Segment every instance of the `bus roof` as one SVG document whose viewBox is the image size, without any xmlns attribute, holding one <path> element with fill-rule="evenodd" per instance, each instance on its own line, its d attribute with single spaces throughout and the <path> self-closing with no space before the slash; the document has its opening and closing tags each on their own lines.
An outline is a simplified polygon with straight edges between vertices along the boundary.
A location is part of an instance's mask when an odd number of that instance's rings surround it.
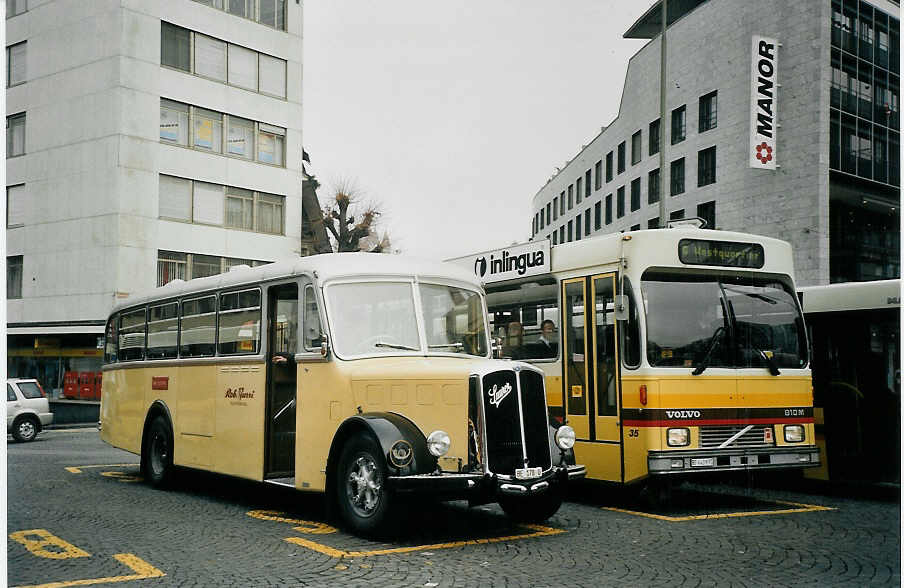
<svg viewBox="0 0 904 588">
<path fill-rule="evenodd" d="M 473 273 L 453 264 L 400 255 L 355 252 L 351 253 L 333 253 L 287 259 L 255 267 L 240 266 L 224 273 L 188 281 L 175 280 L 161 287 L 138 293 L 116 303 L 112 309 L 111 314 L 126 308 L 158 300 L 182 297 L 195 293 L 242 286 L 281 278 L 304 275 L 313 275 L 321 283 L 334 279 L 350 277 L 372 278 L 397 276 L 414 277 L 421 279 L 436 279 L 462 282 L 478 290 L 482 287 Z"/>
<path fill-rule="evenodd" d="M 799 287 L 804 313 L 833 312 L 855 310 L 867 310 L 887 308 L 900 308 L 901 284 L 901 279 L 891 279 L 878 281 L 841 283 L 819 286 Z"/>
</svg>

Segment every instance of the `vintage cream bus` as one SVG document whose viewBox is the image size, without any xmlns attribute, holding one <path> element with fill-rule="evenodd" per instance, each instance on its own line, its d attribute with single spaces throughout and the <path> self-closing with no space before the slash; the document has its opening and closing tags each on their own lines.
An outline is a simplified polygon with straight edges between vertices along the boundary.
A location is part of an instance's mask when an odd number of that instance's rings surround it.
<svg viewBox="0 0 904 588">
<path fill-rule="evenodd" d="M 702 472 L 817 467 L 821 458 L 814 442 L 813 401 L 806 332 L 795 291 L 791 247 L 783 240 L 687 226 L 607 235 L 551 247 L 546 240 L 452 260 L 474 270 L 485 283 L 492 333 L 502 339 L 502 356 L 529 362 L 545 371 L 551 416 L 566 421 L 576 432 L 575 456 L 587 469 L 587 478 L 620 483 L 660 480 Z"/>
<path fill-rule="evenodd" d="M 530 364 L 492 360 L 484 297 L 475 276 L 454 266 L 396 256 L 360 253 L 319 255 L 250 268 L 243 266 L 221 275 L 184 282 L 179 280 L 116 304 L 106 325 L 100 436 L 107 443 L 140 455 L 144 475 L 154 485 L 166 485 L 178 465 L 317 492 L 328 492 L 342 518 L 354 531 L 366 534 L 379 530 L 405 495 L 445 499 L 467 498 L 474 503 L 497 501 L 514 519 L 540 521 L 557 511 L 566 481 L 583 476 L 584 468 L 573 463 L 573 429 L 549 425 L 543 372 Z"/>
</svg>

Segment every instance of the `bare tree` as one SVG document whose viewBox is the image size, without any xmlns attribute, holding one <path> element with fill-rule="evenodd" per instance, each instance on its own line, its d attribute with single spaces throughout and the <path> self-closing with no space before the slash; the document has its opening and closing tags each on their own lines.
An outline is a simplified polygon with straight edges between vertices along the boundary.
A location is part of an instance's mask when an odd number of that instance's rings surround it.
<svg viewBox="0 0 904 588">
<path fill-rule="evenodd" d="M 324 225 L 335 243 L 335 250 L 339 252 L 369 251 L 376 252 L 389 252 L 389 237 L 385 232 L 381 239 L 377 232 L 377 219 L 381 214 L 376 204 L 364 202 L 359 192 L 352 183 L 346 180 L 339 182 L 335 190 L 335 194 L 330 203 L 322 212 Z"/>
</svg>

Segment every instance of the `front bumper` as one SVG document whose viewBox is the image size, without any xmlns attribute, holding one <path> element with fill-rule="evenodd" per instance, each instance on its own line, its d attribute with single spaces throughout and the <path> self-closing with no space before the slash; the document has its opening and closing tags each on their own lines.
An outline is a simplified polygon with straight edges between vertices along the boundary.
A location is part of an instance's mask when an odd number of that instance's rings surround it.
<svg viewBox="0 0 904 588">
<path fill-rule="evenodd" d="M 391 488 L 397 492 L 430 494 L 447 499 L 463 499 L 481 495 L 517 495 L 524 496 L 542 493 L 556 487 L 560 487 L 572 480 L 582 478 L 587 474 L 584 465 L 560 465 L 553 467 L 538 478 L 527 480 L 519 480 L 506 476 L 499 476 L 494 474 L 437 472 L 433 473 L 405 476 L 389 476 L 387 480 Z"/>
<path fill-rule="evenodd" d="M 706 472 L 779 469 L 805 467 L 815 467 L 820 465 L 819 447 L 809 445 L 800 447 L 776 447 L 757 449 L 666 451 L 651 451 L 648 455 L 648 468 L 650 475 L 664 475 L 694 472 Z"/>
<path fill-rule="evenodd" d="M 54 416 L 53 413 L 39 413 L 39 419 L 43 428 L 51 424 L 52 424 Z"/>
</svg>

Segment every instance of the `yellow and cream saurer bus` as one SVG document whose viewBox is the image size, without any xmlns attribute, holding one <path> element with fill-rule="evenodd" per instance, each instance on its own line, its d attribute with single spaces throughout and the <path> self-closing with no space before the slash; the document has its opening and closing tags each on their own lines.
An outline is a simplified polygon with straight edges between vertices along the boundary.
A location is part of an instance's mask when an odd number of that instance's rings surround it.
<svg viewBox="0 0 904 588">
<path fill-rule="evenodd" d="M 502 356 L 527 361 L 545 371 L 551 416 L 572 426 L 578 437 L 574 449 L 577 461 L 586 465 L 588 478 L 621 483 L 662 480 L 677 474 L 818 466 L 820 457 L 814 442 L 812 389 L 806 332 L 795 291 L 791 247 L 784 241 L 750 235 L 687 226 L 608 235 L 550 247 L 545 240 L 453 260 L 473 268 L 485 285 L 493 334 L 501 340 Z"/>
<path fill-rule="evenodd" d="M 474 503 L 497 501 L 514 519 L 540 521 L 557 511 L 567 479 L 583 476 L 584 467 L 574 465 L 572 428 L 549 426 L 543 373 L 533 365 L 491 360 L 484 295 L 473 274 L 450 265 L 381 254 L 324 254 L 252 268 L 242 267 L 224 274 L 185 282 L 180 280 L 116 304 L 106 325 L 100 436 L 109 444 L 140 455 L 143 474 L 154 485 L 166 485 L 178 465 L 329 494 L 347 525 L 364 534 L 378 530 L 405 494 L 442 499 L 467 498 Z"/>
</svg>

